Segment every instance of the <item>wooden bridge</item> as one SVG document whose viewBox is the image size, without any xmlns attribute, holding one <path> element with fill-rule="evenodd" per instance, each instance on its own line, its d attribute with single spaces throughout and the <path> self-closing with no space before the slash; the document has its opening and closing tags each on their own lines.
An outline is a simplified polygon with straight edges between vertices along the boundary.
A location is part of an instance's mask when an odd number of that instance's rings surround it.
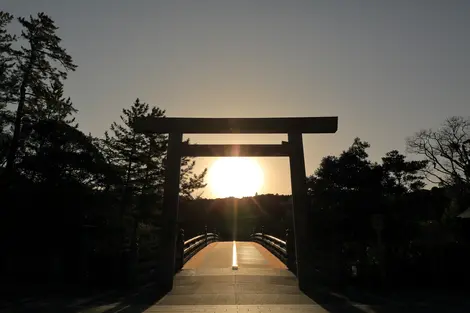
<svg viewBox="0 0 470 313">
<path fill-rule="evenodd" d="M 188 240 L 184 240 L 184 232 L 181 231 L 177 243 L 176 263 L 177 267 L 172 290 L 154 303 L 132 303 L 132 310 L 128 311 L 123 306 L 123 312 L 271 312 L 330 312 L 324 305 L 327 293 L 321 294 L 321 299 L 308 296 L 299 289 L 298 281 L 295 275 L 295 262 L 293 250 L 293 243 L 261 232 L 251 234 L 251 241 L 220 241 L 218 234 L 205 232 Z M 359 312 L 367 312 L 373 307 L 364 304 L 351 302 L 338 296 L 335 301 L 336 309 L 341 308 L 349 310 L 353 308 Z M 110 309 L 101 312 L 118 312 Z M 329 298 L 328 303 L 332 304 Z"/>
<path fill-rule="evenodd" d="M 255 312 L 290 312 L 295 307 L 297 311 L 308 312 L 322 312 L 315 303 L 298 289 L 296 277 L 287 268 L 283 263 L 260 244 L 252 242 L 235 242 L 225 241 L 212 243 L 200 251 L 184 265 L 181 271 L 175 275 L 173 290 L 144 312 L 248 312 L 256 310 Z"/>
</svg>

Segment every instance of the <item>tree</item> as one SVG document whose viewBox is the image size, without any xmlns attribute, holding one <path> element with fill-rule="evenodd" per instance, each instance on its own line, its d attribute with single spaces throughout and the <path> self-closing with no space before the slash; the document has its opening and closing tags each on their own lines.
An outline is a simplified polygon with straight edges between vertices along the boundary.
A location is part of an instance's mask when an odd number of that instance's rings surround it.
<svg viewBox="0 0 470 313">
<path fill-rule="evenodd" d="M 63 94 L 64 92 L 64 85 L 60 82 L 53 82 L 48 89 L 44 91 L 45 93 L 43 97 L 35 95 L 33 99 L 32 97 L 28 112 L 29 116 L 37 121 L 42 120 L 54 120 L 63 122 L 76 128 L 78 125 L 75 121 L 73 114 L 77 113 L 78 111 L 73 105 L 70 98 L 65 98 Z"/>
<path fill-rule="evenodd" d="M 406 161 L 405 156 L 401 154 L 396 150 L 391 151 L 386 153 L 386 157 L 382 157 L 382 164 L 386 177 L 386 186 L 394 191 L 391 192 L 395 194 L 400 194 L 409 192 L 423 188 L 425 185 L 423 181 L 423 176 L 419 175 L 420 171 L 427 167 L 428 160 L 420 161 Z"/>
<path fill-rule="evenodd" d="M 158 203 L 162 200 L 163 194 L 164 174 L 166 162 L 166 151 L 168 143 L 168 136 L 164 134 L 144 134 L 136 133 L 132 126 L 137 118 L 144 117 L 165 118 L 165 111 L 136 99 L 130 109 L 123 109 L 123 115 L 121 115 L 121 123 L 113 122 L 110 129 L 111 133 L 106 132 L 103 142 L 103 147 L 109 162 L 119 169 L 122 179 L 122 185 L 114 187 L 121 193 L 121 215 L 124 220 L 126 216 L 131 216 L 133 220 L 133 237 L 134 239 L 137 224 L 154 218 L 158 208 Z M 198 175 L 193 173 L 195 162 L 189 158 L 183 158 L 181 164 L 181 180 L 180 189 L 181 197 L 190 198 L 194 191 L 205 186 L 204 181 L 206 170 Z"/>
<path fill-rule="evenodd" d="M 335 275 L 351 266 L 345 263 L 358 261 L 365 262 L 370 262 L 370 247 L 375 246 L 376 236 L 370 222 L 372 214 L 382 212 L 383 192 L 383 170 L 381 166 L 369 160 L 367 150 L 370 144 L 355 137 L 353 144 L 338 156 L 328 156 L 323 158 L 319 167 L 312 176 L 308 178 L 308 190 L 314 204 L 312 215 L 314 220 L 310 221 L 312 231 L 312 242 L 325 252 L 325 266 Z M 321 260 L 323 256 L 317 255 L 315 259 Z"/>
<path fill-rule="evenodd" d="M 470 185 L 470 119 L 461 117 L 452 117 L 447 119 L 439 129 L 422 130 L 407 139 L 407 147 L 408 151 L 425 157 L 429 162 L 428 166 L 422 170 L 430 182 L 446 186 L 463 185 Z"/>
<path fill-rule="evenodd" d="M 323 158 L 319 167 L 309 179 L 309 193 L 313 198 L 315 205 L 314 210 L 333 222 L 329 225 L 324 222 L 319 227 L 328 227 L 332 235 L 343 240 L 353 240 L 367 237 L 370 226 L 369 219 L 370 214 L 375 213 L 381 210 L 382 190 L 381 182 L 383 177 L 382 168 L 378 165 L 369 161 L 366 149 L 370 147 L 368 143 L 356 138 L 351 146 L 339 156 L 328 156 Z"/>
<path fill-rule="evenodd" d="M 8 33 L 6 29 L 13 19 L 12 15 L 6 12 L 0 11 L 0 168 L 3 167 L 6 157 L 7 148 L 11 137 L 7 129 L 12 120 L 11 112 L 7 108 L 7 104 L 9 103 L 12 81 L 12 70 L 14 57 L 11 45 L 16 41 L 16 37 Z"/>
<path fill-rule="evenodd" d="M 163 173 L 163 166 L 164 152 L 166 149 L 166 136 L 161 134 L 138 134 L 134 132 L 132 126 L 136 118 L 145 116 L 160 117 L 164 117 L 164 111 L 154 107 L 151 110 L 149 105 L 141 102 L 138 98 L 129 109 L 123 109 L 123 114 L 121 117 L 122 124 L 113 122 L 110 129 L 111 133 L 105 132 L 105 138 L 103 142 L 104 150 L 109 162 L 113 164 L 119 169 L 122 176 L 123 186 L 116 186 L 123 192 L 123 209 L 132 203 L 132 199 L 138 194 L 143 198 L 149 195 L 161 195 L 164 178 Z"/>
<path fill-rule="evenodd" d="M 71 57 L 60 44 L 62 40 L 55 34 L 58 28 L 52 19 L 44 13 L 40 13 L 35 17 L 31 16 L 28 20 L 24 18 L 17 18 L 23 28 L 21 35 L 21 39 L 28 43 L 28 47 L 21 46 L 19 50 L 13 51 L 16 61 L 12 70 L 12 80 L 15 84 L 11 85 L 8 92 L 12 97 L 8 99 L 8 103 L 17 105 L 16 113 L 13 128 L 13 135 L 8 153 L 5 174 L 10 176 L 13 169 L 21 139 L 22 128 L 25 122 L 25 116 L 31 120 L 37 120 L 38 116 L 33 115 L 34 111 L 33 107 L 38 104 L 51 99 L 52 90 L 57 89 L 67 77 L 67 72 L 75 70 L 76 66 L 73 62 Z"/>
<path fill-rule="evenodd" d="M 437 129 L 421 130 L 411 137 L 407 138 L 407 151 L 423 156 L 429 161 L 429 165 L 423 170 L 428 180 L 441 186 L 446 187 L 449 197 L 453 199 L 456 207 L 455 214 L 459 213 L 466 209 L 470 206 L 470 118 L 466 118 L 455 116 L 445 120 L 442 126 Z"/>
<path fill-rule="evenodd" d="M 183 157 L 181 163 L 180 186 L 180 197 L 187 200 L 191 200 L 199 198 L 202 196 L 202 192 L 195 196 L 194 197 L 194 192 L 203 188 L 207 185 L 204 181 L 204 179 L 207 173 L 207 169 L 205 169 L 199 174 L 194 173 L 194 168 L 196 164 L 195 160 L 187 157 Z M 187 141 L 189 144 L 189 139 Z"/>
<path fill-rule="evenodd" d="M 13 19 L 12 15 L 6 12 L 0 11 L 0 108 L 5 106 L 9 102 L 10 94 L 9 94 L 11 90 L 9 88 L 11 84 L 12 69 L 14 64 L 14 51 L 12 48 L 12 44 L 17 40 L 16 36 L 9 34 L 6 27 L 10 24 Z"/>
<path fill-rule="evenodd" d="M 18 166 L 26 176 L 33 181 L 46 184 L 50 187 L 55 187 L 72 183 L 89 189 L 103 188 L 109 182 L 118 183 L 119 179 L 117 173 L 110 164 L 108 164 L 101 151 L 93 144 L 93 140 L 76 128 L 63 121 L 51 119 L 37 121 L 31 126 L 29 135 L 32 142 L 41 142 L 32 149 L 22 159 Z"/>
<path fill-rule="evenodd" d="M 31 101 L 28 110 L 28 117 L 23 124 L 20 136 L 20 148 L 18 153 L 22 158 L 37 154 L 43 149 L 45 145 L 59 143 L 56 141 L 51 141 L 56 135 L 64 139 L 64 129 L 63 124 L 67 125 L 73 128 L 77 129 L 78 125 L 75 121 L 73 114 L 77 112 L 69 98 L 63 98 L 63 87 L 62 83 L 54 83 L 47 92 L 47 100 L 40 97 L 34 97 Z M 42 125 L 41 122 L 46 122 L 47 125 L 55 125 L 59 127 L 56 132 L 50 129 L 48 133 L 42 132 L 38 132 L 36 125 Z M 67 147 L 61 143 L 61 144 L 55 148 Z M 74 133 L 66 130 L 65 134 L 72 134 Z"/>
<path fill-rule="evenodd" d="M 310 193 L 313 195 L 326 192 L 333 192 L 350 193 L 356 191 L 370 191 L 374 189 L 380 188 L 381 172 L 381 167 L 369 161 L 366 150 L 370 147 L 369 143 L 362 141 L 356 137 L 353 143 L 348 150 L 342 152 L 339 157 L 333 156 L 328 156 L 323 158 L 319 167 L 310 179 L 313 184 L 310 189 Z"/>
</svg>

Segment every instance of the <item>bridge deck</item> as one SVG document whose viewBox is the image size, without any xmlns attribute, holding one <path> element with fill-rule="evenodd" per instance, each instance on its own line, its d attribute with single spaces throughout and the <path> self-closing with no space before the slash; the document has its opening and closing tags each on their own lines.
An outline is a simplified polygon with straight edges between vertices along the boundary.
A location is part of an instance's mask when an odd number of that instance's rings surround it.
<svg viewBox="0 0 470 313">
<path fill-rule="evenodd" d="M 295 276 L 286 269 L 285 265 L 259 244 L 250 242 L 236 242 L 236 249 L 238 270 L 232 270 L 233 248 L 233 242 L 218 242 L 210 245 L 201 251 L 186 263 L 182 271 L 175 276 L 173 290 L 152 307 L 148 308 L 145 312 L 327 312 L 299 290 Z"/>
</svg>

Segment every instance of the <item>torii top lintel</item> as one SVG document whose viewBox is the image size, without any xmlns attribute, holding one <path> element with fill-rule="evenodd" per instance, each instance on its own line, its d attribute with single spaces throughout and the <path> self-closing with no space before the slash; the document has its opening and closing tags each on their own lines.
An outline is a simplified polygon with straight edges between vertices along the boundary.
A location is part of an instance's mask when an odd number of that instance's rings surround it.
<svg viewBox="0 0 470 313">
<path fill-rule="evenodd" d="M 137 118 L 133 126 L 135 131 L 141 133 L 191 133 L 195 134 L 238 133 L 253 134 L 296 133 L 336 133 L 338 126 L 338 117 L 302 117 L 258 118 L 190 118 L 168 117 L 162 118 L 144 117 L 146 118 Z"/>
</svg>

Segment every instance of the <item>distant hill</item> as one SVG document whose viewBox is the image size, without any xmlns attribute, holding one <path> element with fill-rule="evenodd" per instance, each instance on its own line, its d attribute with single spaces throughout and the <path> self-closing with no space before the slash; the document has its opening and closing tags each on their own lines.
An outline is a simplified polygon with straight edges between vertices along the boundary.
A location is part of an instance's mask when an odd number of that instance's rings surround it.
<svg viewBox="0 0 470 313">
<path fill-rule="evenodd" d="M 286 228 L 291 228 L 291 196 L 287 195 L 280 195 L 266 194 L 251 197 L 247 197 L 239 199 L 235 198 L 211 199 L 200 199 L 188 201 L 183 201 L 180 205 L 179 215 L 178 219 L 181 227 L 185 230 L 185 237 L 188 238 L 200 233 L 206 224 L 210 232 L 216 229 L 225 240 L 247 240 L 253 229 L 260 230 L 264 224 L 265 232 L 284 238 Z"/>
</svg>

